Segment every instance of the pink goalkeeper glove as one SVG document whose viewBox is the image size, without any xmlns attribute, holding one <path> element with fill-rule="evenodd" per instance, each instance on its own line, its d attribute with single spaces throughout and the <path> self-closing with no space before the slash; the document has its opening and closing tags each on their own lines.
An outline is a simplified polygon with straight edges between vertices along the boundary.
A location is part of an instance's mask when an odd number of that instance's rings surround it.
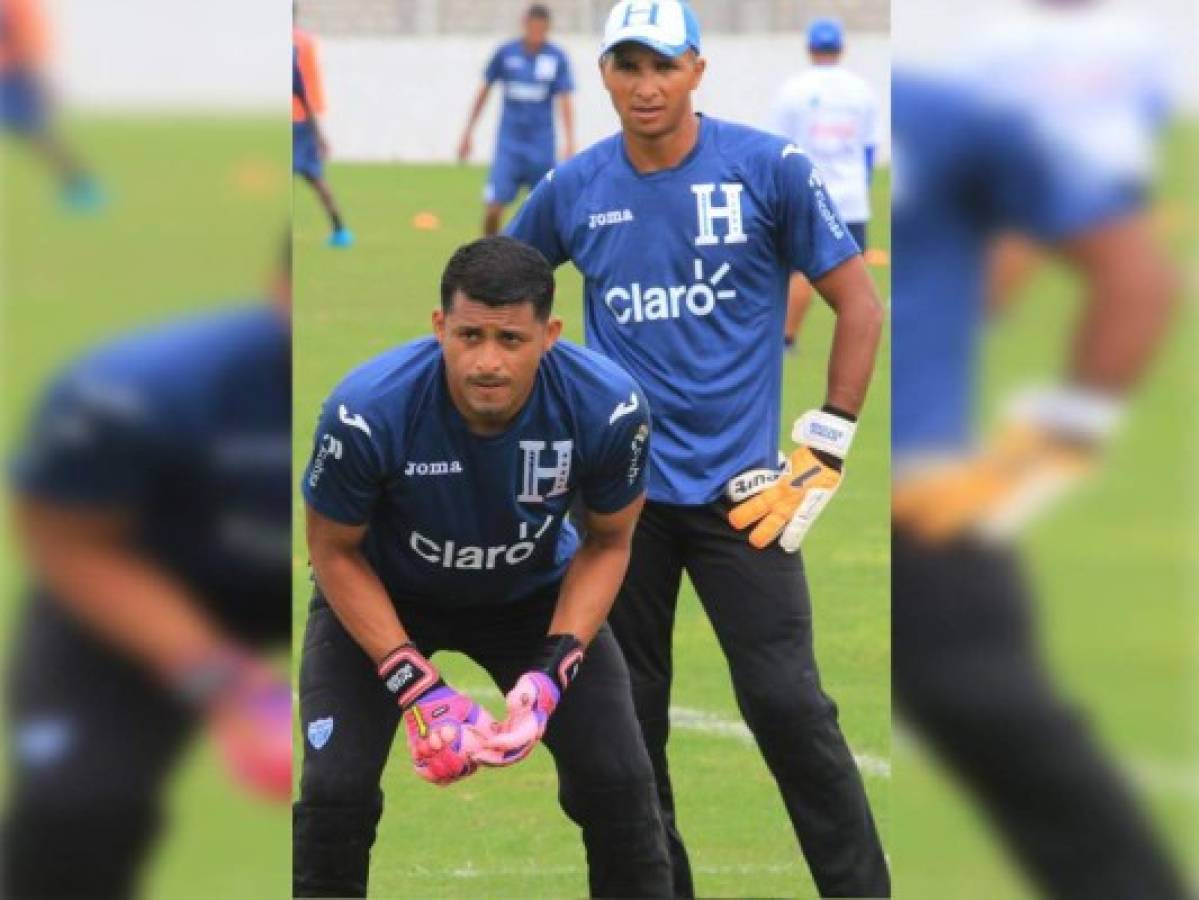
<svg viewBox="0 0 1199 900">
<path fill-rule="evenodd" d="M 506 697 L 508 716 L 486 743 L 487 750 L 502 753 L 500 761 L 487 761 L 487 765 L 510 765 L 527 757 L 544 735 L 550 717 L 555 710 L 565 689 L 576 676 L 583 657 L 583 646 L 573 635 L 549 635 L 545 640 L 534 668 L 524 673 Z"/>
<path fill-rule="evenodd" d="M 267 800 L 281 802 L 290 801 L 292 786 L 292 738 L 291 693 L 288 682 L 273 672 L 270 667 L 239 650 L 227 647 L 194 665 L 184 667 L 175 677 L 175 687 L 187 701 L 205 710 L 220 758 L 233 780 L 246 791 Z"/>
<path fill-rule="evenodd" d="M 485 745 L 487 738 L 497 727 L 489 713 L 472 700 L 446 685 L 433 665 L 409 642 L 391 652 L 377 670 L 388 689 L 395 695 L 403 713 L 410 753 L 416 773 L 426 780 L 443 787 L 473 774 L 479 763 L 502 765 L 502 753 L 489 750 Z"/>
</svg>

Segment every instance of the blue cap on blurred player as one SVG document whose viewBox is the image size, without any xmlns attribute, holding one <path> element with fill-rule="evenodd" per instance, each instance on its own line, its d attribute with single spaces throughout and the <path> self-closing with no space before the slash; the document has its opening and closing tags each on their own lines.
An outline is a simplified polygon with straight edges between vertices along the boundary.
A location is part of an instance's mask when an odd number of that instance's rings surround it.
<svg viewBox="0 0 1199 900">
<path fill-rule="evenodd" d="M 835 18 L 818 18 L 811 22 L 808 29 L 808 48 L 813 51 L 840 51 L 843 46 L 843 31 L 841 23 Z"/>
<path fill-rule="evenodd" d="M 667 57 L 678 57 L 691 48 L 700 53 L 700 28 L 698 19 L 687 3 L 676 0 L 621 0 L 610 12 L 604 30 L 601 56 L 619 44 L 630 41 L 639 43 Z"/>
</svg>

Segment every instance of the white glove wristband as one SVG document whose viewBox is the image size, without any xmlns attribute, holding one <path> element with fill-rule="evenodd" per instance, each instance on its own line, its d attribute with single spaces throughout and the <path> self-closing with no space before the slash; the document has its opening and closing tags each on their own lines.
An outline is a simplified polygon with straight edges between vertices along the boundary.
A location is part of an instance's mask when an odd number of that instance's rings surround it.
<svg viewBox="0 0 1199 900">
<path fill-rule="evenodd" d="M 856 429 L 855 423 L 836 415 L 819 410 L 810 410 L 797 419 L 794 423 L 791 436 L 793 441 L 827 453 L 844 460 L 851 446 Z"/>
<path fill-rule="evenodd" d="M 1105 444 L 1119 428 L 1124 414 L 1124 401 L 1117 396 L 1081 387 L 1063 385 L 1054 387 L 1026 389 L 1014 396 L 1007 404 L 1006 414 L 1009 419 L 1028 421 L 1057 434 L 1094 444 Z"/>
</svg>

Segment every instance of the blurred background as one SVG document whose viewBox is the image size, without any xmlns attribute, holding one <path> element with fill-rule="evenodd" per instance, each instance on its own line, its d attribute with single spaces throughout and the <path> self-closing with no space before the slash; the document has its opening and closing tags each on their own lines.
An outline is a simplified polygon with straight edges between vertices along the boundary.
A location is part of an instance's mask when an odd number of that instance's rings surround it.
<svg viewBox="0 0 1199 900">
<path fill-rule="evenodd" d="M 313 194 L 297 179 L 295 210 L 295 460 L 307 460 L 319 404 L 347 370 L 387 348 L 430 332 L 441 270 L 455 248 L 481 234 L 484 188 L 500 111 L 497 85 L 478 123 L 470 165 L 455 164 L 458 141 L 496 45 L 518 37 L 527 2 L 300 0 L 296 23 L 314 38 L 326 110 L 320 120 L 331 151 L 324 177 L 355 240 L 353 247 L 329 246 L 329 219 Z M 680 819 L 694 859 L 697 891 L 706 896 L 816 896 L 775 787 L 737 710 L 718 646 L 690 584 L 685 581 L 677 615 L 670 755 Z M 587 890 L 581 841 L 556 804 L 553 767 L 547 754 L 536 754 L 517 768 L 485 774 L 457 786 L 442 818 L 418 821 L 397 814 L 403 806 L 445 796 L 414 778 L 401 758 L 383 776 L 387 804 L 372 861 L 371 886 L 382 896 L 570 896 Z M 842 727 L 857 758 L 887 849 L 891 835 L 890 684 L 888 597 L 888 353 L 886 340 L 855 445 L 853 472 L 805 545 L 822 678 L 839 705 Z M 883 108 L 871 222 L 872 272 L 884 301 L 889 293 L 889 144 L 885 127 L 889 88 L 888 2 L 696 2 L 709 67 L 696 106 L 707 114 L 765 128 L 783 82 L 809 68 L 806 31 L 812 18 L 833 13 L 844 21 L 845 66 L 866 80 Z M 567 1 L 547 3 L 553 16 L 548 39 L 565 50 L 572 65 L 578 150 L 619 129 L 597 71 L 600 30 L 610 3 Z M 822 303 L 814 303 L 784 374 L 783 422 L 822 402 L 833 317 Z M 498 713 L 503 701 L 483 671 L 459 656 L 441 654 L 436 662 L 452 683 Z M 564 318 L 567 339 L 582 341 L 581 278 L 571 265 L 557 270 L 556 314 Z M 299 642 L 311 593 L 300 528 L 296 528 L 293 626 Z M 406 851 L 420 835 L 420 858 Z"/>
<path fill-rule="evenodd" d="M 932 0 L 897 0 L 893 5 L 895 176 L 894 348 L 896 517 L 904 543 L 925 525 L 940 531 L 923 550 L 908 552 L 906 576 L 894 575 L 896 692 L 918 716 L 896 719 L 893 853 L 897 897 L 1184 896 L 1199 886 L 1199 520 L 1196 489 L 1197 337 L 1199 103 L 1195 5 L 1187 2 L 1001 2 L 988 4 L 985 19 L 961 4 Z M 1084 387 L 1114 418 L 1080 427 Z M 1025 586 L 998 600 L 996 565 L 1004 576 L 1022 568 Z M 929 599 L 943 569 L 957 586 Z M 1039 402 L 1011 405 L 1031 385 L 1040 387 Z"/>
<path fill-rule="evenodd" d="M 4 386 L 0 438 L 6 463 L 19 456 L 43 472 L 52 469 L 52 448 L 35 440 L 37 410 L 51 408 L 50 389 L 87 370 L 99 347 L 114 372 L 125 371 L 142 350 L 164 347 L 163 338 L 197 333 L 194 324 L 245 306 L 251 319 L 282 295 L 283 245 L 290 213 L 286 63 L 289 53 L 290 10 L 285 3 L 179 2 L 60 0 L 4 0 L 0 3 L 3 134 L 0 140 L 0 369 Z M 187 742 L 166 782 L 162 841 L 140 856 L 137 879 L 149 896 L 286 896 L 289 882 L 289 814 L 285 804 L 248 795 L 207 738 Z M 91 753 L 64 707 L 35 722 L 14 712 L 16 676 L 51 686 L 59 658 L 32 659 L 30 583 L 43 580 L 29 565 L 6 514 L 0 549 L 0 657 L 8 699 L 2 755 L 6 819 L 18 792 L 34 785 L 31 765 L 75 767 L 72 757 Z M 192 396 L 194 405 L 160 427 L 162 435 L 185 429 L 186 416 L 222 404 L 198 372 L 205 359 L 218 360 L 240 326 L 219 327 L 205 343 L 183 343 L 143 373 L 141 388 Z M 152 746 L 162 724 L 148 713 L 129 729 L 126 716 L 134 703 L 99 668 L 94 680 L 111 682 L 106 694 L 89 681 L 70 688 L 92 721 L 102 722 L 96 740 L 122 739 L 142 748 Z M 232 391 L 248 404 L 263 403 L 286 441 L 287 393 L 269 394 L 287 379 L 286 354 L 268 366 L 274 383 L 245 384 Z M 97 452 L 53 473 L 84 485 L 102 480 L 113 459 Z M 195 515 L 194 543 L 207 547 L 194 497 L 177 501 L 161 528 L 178 529 L 182 517 Z M 181 455 L 162 469 L 164 479 L 195 479 L 191 456 Z M 268 579 L 278 597 L 289 589 L 287 547 Z M 249 503 L 251 488 L 227 486 L 217 512 Z M 243 545 L 271 539 L 262 520 L 248 518 Z M 150 466 L 141 443 L 120 450 L 130 468 Z M 192 446 L 196 454 L 219 451 L 219 435 L 210 432 Z M 286 491 L 291 479 L 285 460 L 266 481 Z M 70 846 L 48 849 L 62 869 L 75 865 Z M 230 558 L 219 555 L 199 568 L 193 586 Z M 126 776 L 115 770 L 95 773 L 94 782 L 118 783 Z M 92 823 L 97 848 L 108 830 L 102 819 Z M 276 346 L 286 346 L 285 318 L 273 315 L 279 325 Z M 75 383 L 85 389 L 97 383 L 84 376 Z M 287 622 L 286 600 L 274 616 Z M 243 362 L 262 362 L 253 348 Z M 6 493 L 6 508 L 21 499 Z"/>
</svg>

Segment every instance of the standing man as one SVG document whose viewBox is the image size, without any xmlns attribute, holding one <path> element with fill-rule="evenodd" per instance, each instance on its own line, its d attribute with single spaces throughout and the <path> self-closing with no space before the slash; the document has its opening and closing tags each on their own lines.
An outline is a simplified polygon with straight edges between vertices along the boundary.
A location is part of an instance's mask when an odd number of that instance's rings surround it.
<svg viewBox="0 0 1199 900">
<path fill-rule="evenodd" d="M 605 620 L 626 569 L 633 529 L 643 501 L 649 436 L 647 401 L 627 374 L 599 354 L 557 340 L 562 321 L 551 318 L 553 272 L 538 252 L 509 238 L 491 237 L 460 248 L 441 278 L 441 308 L 432 314 L 436 336 L 406 344 L 366 363 L 348 376 L 326 402 L 302 488 L 308 505 L 308 545 L 317 587 L 308 619 L 300 677 L 301 718 L 307 741 L 294 826 L 295 893 L 299 896 L 365 896 L 371 848 L 383 804 L 378 783 L 402 718 L 417 775 L 442 785 L 469 776 L 478 764 L 507 765 L 524 758 L 542 738 L 557 766 L 561 807 L 582 830 L 594 897 L 669 897 L 671 871 L 648 758 L 640 739 L 625 664 Z M 484 667 L 508 696 L 509 718 L 498 735 L 485 711 L 444 683 L 429 658 L 439 650 L 462 651 Z M 578 496 L 587 533 L 581 541 L 565 515 Z"/>
<path fill-rule="evenodd" d="M 354 242 L 354 235 L 345 225 L 341 214 L 324 174 L 324 161 L 328 156 L 329 150 L 318 119 L 325 111 L 324 91 L 315 37 L 296 26 L 293 30 L 293 83 L 292 106 L 293 128 L 293 172 L 299 175 L 313 188 L 330 222 L 331 232 L 327 242 L 329 246 L 337 248 L 351 247 Z"/>
<path fill-rule="evenodd" d="M 559 47 L 546 41 L 551 19 L 548 7 L 534 3 L 523 17 L 523 37 L 501 45 L 488 63 L 458 150 L 459 162 L 465 162 L 471 154 L 473 130 L 493 85 L 502 81 L 504 92 L 503 110 L 491 171 L 484 192 L 485 212 L 484 235 L 498 234 L 504 208 L 514 201 L 522 186 L 532 189 L 555 164 L 556 144 L 552 107 L 556 96 L 564 130 L 564 159 L 575 155 L 575 141 L 572 99 L 574 84 L 567 56 Z"/>
<path fill-rule="evenodd" d="M 896 700 L 908 720 L 979 802 L 1023 870 L 1044 895 L 1059 898 L 1182 898 L 1189 893 L 1121 778 L 1047 672 L 1032 619 L 1032 597 L 1010 537 L 1033 512 L 1096 466 L 1122 415 L 1124 397 L 1151 362 L 1168 325 L 1175 280 L 1141 212 L 1139 200 L 1120 181 L 1078 179 L 1076 157 L 1061 158 L 1031 118 L 957 84 L 898 71 L 893 86 L 895 148 L 901 164 L 894 200 L 893 522 L 892 571 L 893 668 Z M 1084 284 L 1084 306 L 1065 361 L 1066 381 L 1018 396 L 997 439 L 980 448 L 973 430 L 981 332 L 985 324 L 985 263 L 989 241 L 1003 230 L 1017 231 L 1053 248 Z"/>
<path fill-rule="evenodd" d="M 773 105 L 771 129 L 794 143 L 806 153 L 824 179 L 829 194 L 862 252 L 867 248 L 867 224 L 870 217 L 870 192 L 878 126 L 878 102 L 867 82 L 841 65 L 844 43 L 842 24 L 837 19 L 822 18 L 812 21 L 807 34 L 811 68 L 785 82 Z M 798 273 L 792 279 L 784 336 L 786 345 L 793 346 L 811 300 L 811 285 Z"/>
<path fill-rule="evenodd" d="M 56 127 L 47 62 L 50 41 L 48 24 L 40 0 L 0 0 L 0 124 L 4 132 L 18 137 L 28 144 L 53 172 L 60 185 L 62 200 L 68 209 L 78 212 L 90 212 L 103 206 L 105 199 L 99 184 L 67 146 Z"/>
<path fill-rule="evenodd" d="M 873 368 L 883 314 L 860 254 L 808 159 L 792 143 L 753 129 L 696 115 L 691 98 L 706 69 L 695 14 L 678 0 L 625 0 L 614 7 L 606 24 L 600 71 L 623 128 L 543 179 L 510 227 L 511 234 L 539 248 L 554 265 L 572 260 L 585 277 L 586 326 L 590 344 L 636 376 L 653 406 L 657 425 L 648 501 L 636 531 L 629 570 L 610 620 L 630 668 L 638 716 L 651 757 L 672 852 L 676 896 L 694 895 L 689 863 L 675 817 L 666 757 L 673 621 L 682 572 L 688 571 L 728 659 L 739 705 L 775 778 L 817 885 L 825 896 L 879 897 L 890 893 L 887 868 L 859 773 L 838 724 L 835 704 L 821 689 L 812 643 L 811 608 L 798 548 L 805 533 L 837 488 Z M 837 314 L 825 406 L 796 421 L 788 472 L 777 475 L 783 323 L 789 274 L 806 272 Z"/>
</svg>

